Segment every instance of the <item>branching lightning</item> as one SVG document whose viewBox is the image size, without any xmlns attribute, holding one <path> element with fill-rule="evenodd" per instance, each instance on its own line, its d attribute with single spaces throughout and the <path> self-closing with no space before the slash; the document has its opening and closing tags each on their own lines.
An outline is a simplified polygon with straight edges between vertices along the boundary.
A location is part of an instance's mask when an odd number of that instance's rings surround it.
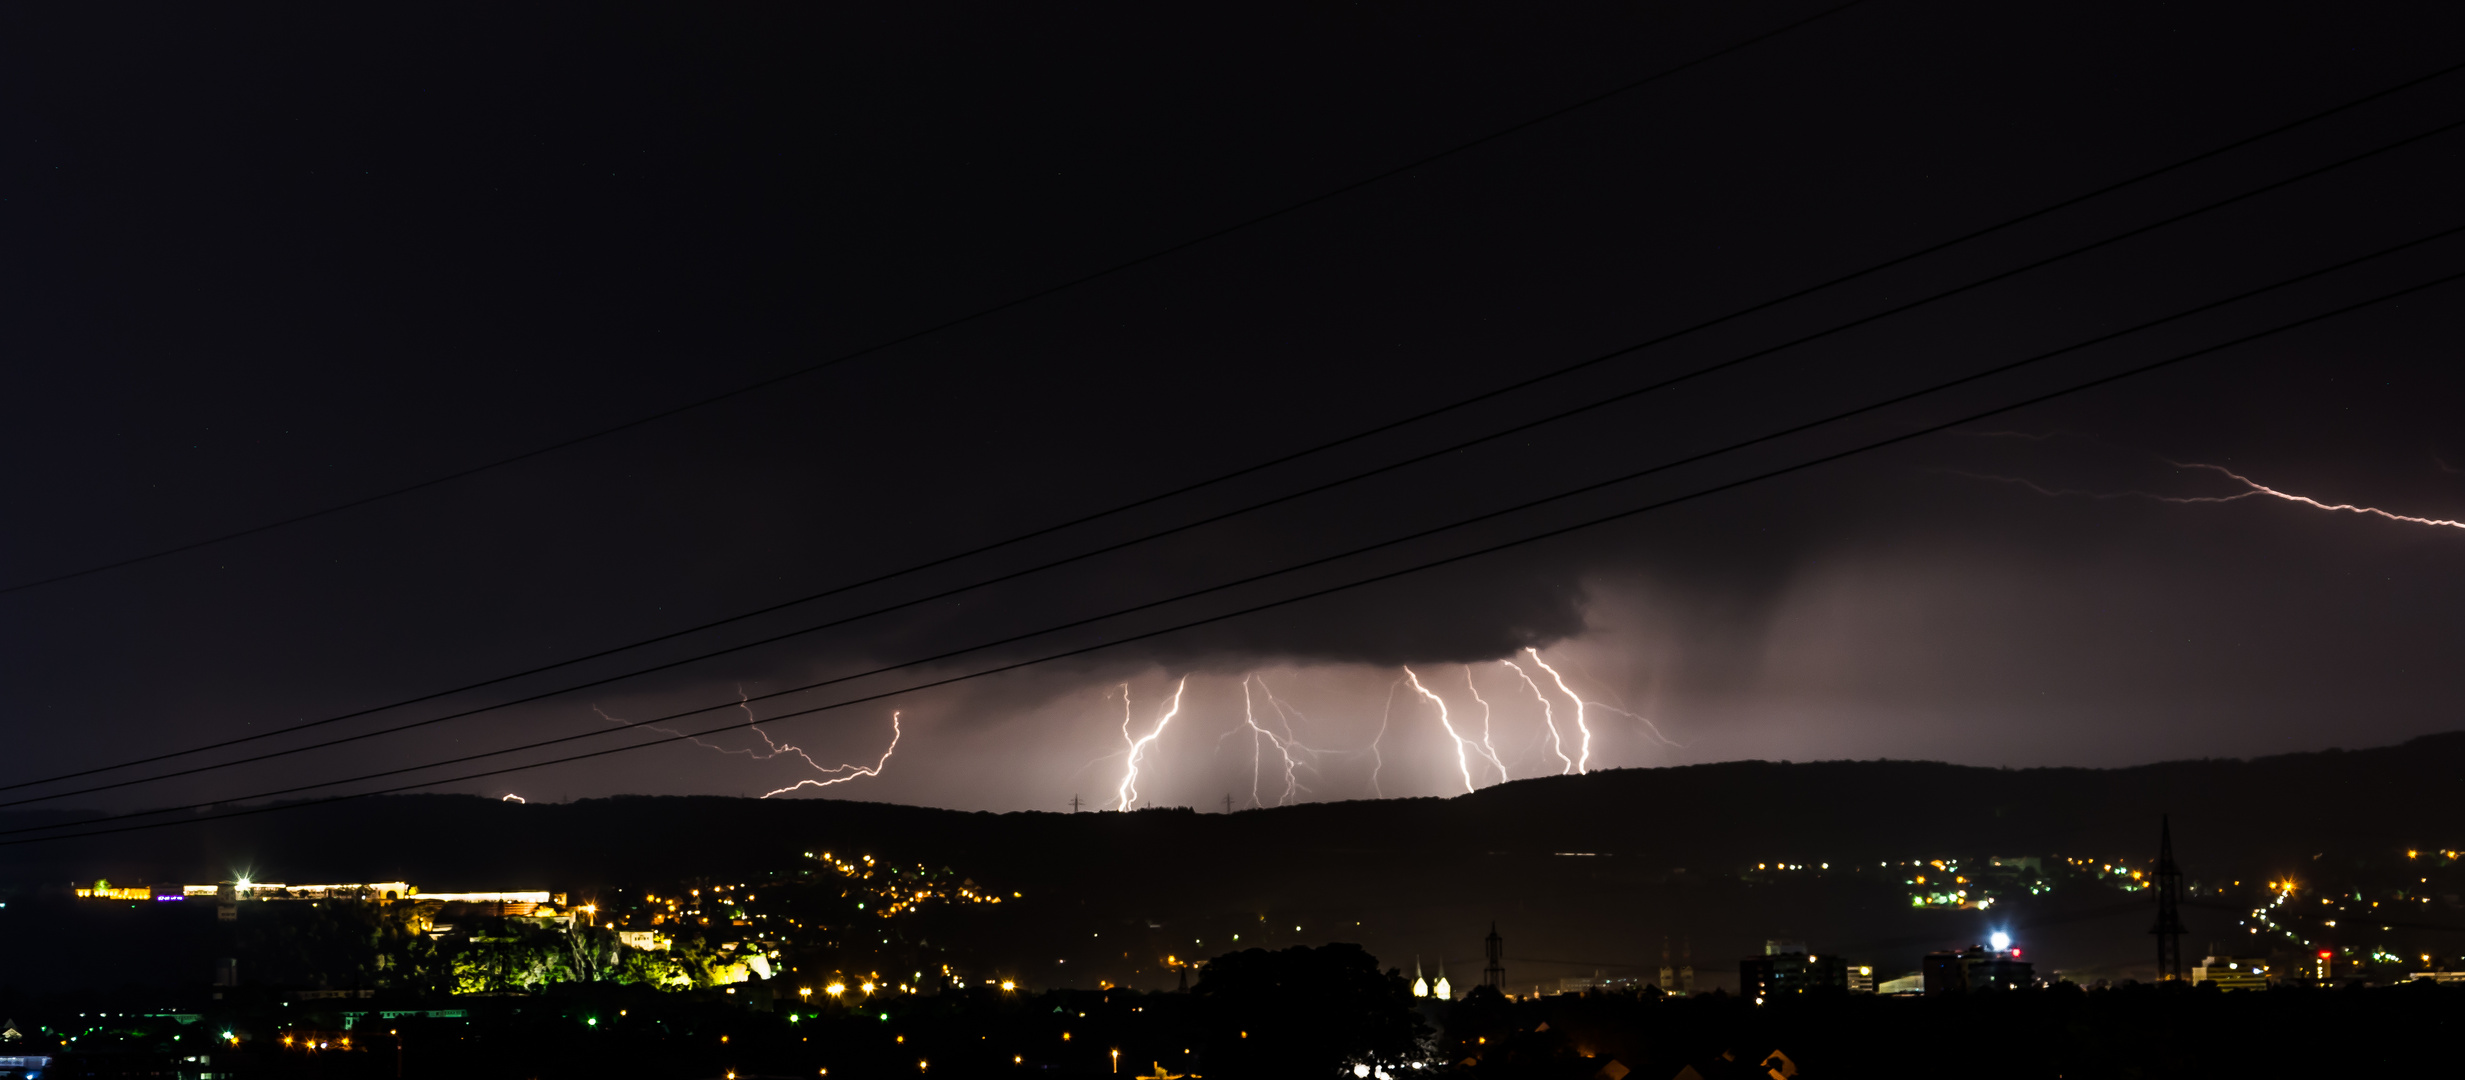
<svg viewBox="0 0 2465 1080">
<path fill-rule="evenodd" d="M 1437 706 L 1439 720 L 1454 744 L 1460 772 L 1467 793 L 1474 791 L 1475 787 L 1469 765 L 1467 742 L 1453 727 L 1447 706 L 1443 699 L 1423 686 L 1409 665 L 1402 668 L 1412 688 Z"/>
<path fill-rule="evenodd" d="M 1483 754 L 1499 773 L 1501 783 L 1511 779 L 1499 756 L 1492 740 L 1492 710 L 1489 703 L 1481 697 L 1474 681 L 1471 665 L 1466 664 L 1464 668 L 1469 692 L 1476 703 L 1480 704 L 1483 712 L 1481 744 Z"/>
<path fill-rule="evenodd" d="M 814 763 L 814 767 L 827 773 L 845 771 L 845 775 L 834 776 L 824 779 L 805 779 L 791 785 L 763 794 L 765 799 L 809 786 L 819 788 L 833 785 L 862 777 L 873 777 L 879 775 L 894 752 L 901 736 L 900 713 L 896 710 L 892 713 L 893 737 L 884 753 L 874 766 L 844 765 L 826 768 Z M 809 757 L 798 751 L 800 757 L 813 764 Z M 778 751 L 790 750 L 794 747 L 777 747 Z"/>
<path fill-rule="evenodd" d="M 1585 712 L 1587 703 L 1567 686 L 1562 676 L 1541 657 L 1536 648 L 1527 647 L 1526 652 L 1538 666 L 1551 675 L 1558 688 L 1575 703 L 1574 722 L 1581 736 L 1578 755 L 1574 762 L 1576 774 L 1587 774 L 1591 742 L 1591 734 Z"/>
<path fill-rule="evenodd" d="M 1663 745 L 1673 748 L 1684 748 L 1684 744 L 1675 741 L 1667 737 L 1650 718 L 1618 707 L 1599 702 L 1588 702 L 1591 707 L 1605 710 L 1640 722 L 1652 738 Z"/>
<path fill-rule="evenodd" d="M 1242 681 L 1244 700 L 1244 721 L 1252 732 L 1253 752 L 1253 806 L 1262 805 L 1259 795 L 1259 776 L 1263 748 L 1258 744 L 1262 738 L 1277 749 L 1283 763 L 1284 789 L 1276 805 L 1281 806 L 1292 800 L 1300 789 L 1296 773 L 1297 763 L 1292 752 L 1296 741 L 1289 738 L 1291 732 L 1288 720 L 1282 720 L 1280 706 L 1274 700 L 1272 692 L 1268 691 L 1271 706 L 1277 707 L 1287 738 L 1282 738 L 1258 724 L 1255 717 L 1250 685 L 1254 678 L 1265 689 L 1263 678 L 1245 676 Z"/>
<path fill-rule="evenodd" d="M 695 744 L 724 754 L 743 755 L 758 762 L 791 753 L 823 776 L 811 778 L 762 794 L 764 799 L 809 787 L 821 788 L 856 779 L 879 776 L 894 752 L 902 734 L 899 712 L 892 713 L 893 736 L 880 759 L 872 766 L 853 764 L 822 766 L 805 751 L 794 745 L 773 740 L 766 730 L 754 723 L 749 701 L 739 700 L 748 720 L 748 728 L 761 737 L 768 750 L 725 747 L 679 731 L 654 725 L 645 725 L 646 729 L 666 734 L 683 736 Z M 621 725 L 627 723 L 595 707 L 593 711 L 609 722 Z M 740 687 L 740 700 L 745 695 Z"/>
<path fill-rule="evenodd" d="M 1368 755 L 1368 782 L 1374 797 L 1383 798 L 1384 741 L 1393 725 L 1400 692 L 1407 687 L 1434 708 L 1439 727 L 1453 748 L 1457 777 L 1468 794 L 1487 784 L 1512 781 L 1514 769 L 1506 759 L 1546 761 L 1547 753 L 1557 756 L 1561 775 L 1588 773 L 1592 748 L 1591 709 L 1637 720 L 1653 740 L 1671 747 L 1682 745 L 1666 737 L 1650 719 L 1622 708 L 1584 699 L 1559 670 L 1532 648 L 1525 661 L 1499 660 L 1531 692 L 1545 723 L 1519 743 L 1510 708 L 1508 732 L 1497 731 L 1499 702 L 1492 702 L 1479 686 L 1481 673 L 1464 664 L 1465 689 L 1482 713 L 1479 732 L 1456 722 L 1453 705 L 1407 664 L 1390 684 L 1373 736 L 1363 744 L 1344 748 L 1316 748 L 1303 740 L 1302 730 L 1309 718 L 1278 696 L 1264 674 L 1240 674 L 1240 709 L 1211 741 L 1219 761 L 1230 739 L 1245 738 L 1251 743 L 1250 807 L 1286 807 L 1315 794 L 1308 780 L 1323 782 L 1327 756 Z M 1201 696 L 1195 703 L 1188 698 L 1191 676 L 1178 679 L 1170 698 L 1143 732 L 1129 683 L 1118 684 L 1122 699 L 1118 745 L 1081 769 L 1121 759 L 1121 773 L 1107 810 L 1138 810 L 1145 798 L 1139 781 L 1159 782 L 1147 775 L 1165 748 L 1162 740 L 1186 708 L 1202 718 L 1208 714 L 1209 691 L 1202 676 Z M 1527 669 L 1537 664 L 1574 706 L 1575 735 L 1568 735 L 1557 723 L 1553 695 Z M 1502 734 L 1514 745 L 1500 748 Z"/>
<path fill-rule="evenodd" d="M 1383 765 L 1382 743 L 1390 722 L 1396 689 L 1402 685 L 1404 680 L 1399 678 L 1390 684 L 1389 692 L 1382 712 L 1378 731 L 1368 747 L 1373 756 L 1373 766 L 1370 777 L 1374 797 L 1384 798 L 1379 778 Z"/>
<path fill-rule="evenodd" d="M 1500 663 L 1514 671 L 1531 690 L 1542 709 L 1553 751 L 1563 764 L 1559 776 L 1573 771 L 1574 761 L 1565 754 L 1560 732 L 1554 721 L 1553 708 L 1547 696 L 1524 669 L 1510 660 L 1501 659 Z"/>
<path fill-rule="evenodd" d="M 1125 708 L 1122 731 L 1127 747 L 1124 775 L 1117 789 L 1116 808 L 1122 811 L 1133 809 L 1139 797 L 1136 788 L 1140 760 L 1147 747 L 1160 736 L 1180 710 L 1183 693 L 1186 689 L 1187 675 L 1178 684 L 1169 709 L 1158 719 L 1154 730 L 1145 736 L 1133 738 L 1129 729 L 1132 721 L 1129 689 L 1126 683 L 1122 686 Z"/>
<path fill-rule="evenodd" d="M 2335 513 L 2341 512 L 2378 517 L 2388 521 L 2465 530 L 2465 521 L 2401 514 L 2372 507 L 2346 503 L 2332 503 L 2270 487 L 2225 467 L 2212 464 L 2161 459 L 2174 468 L 2212 473 L 2244 486 L 2245 490 L 2222 496 L 2176 496 L 2136 490 L 2102 491 L 2047 487 L 2027 478 L 1952 470 L 1956 475 L 2024 487 L 2046 497 L 2078 497 L 2102 500 L 2137 499 L 2185 505 L 2230 503 L 2263 496 Z"/>
</svg>

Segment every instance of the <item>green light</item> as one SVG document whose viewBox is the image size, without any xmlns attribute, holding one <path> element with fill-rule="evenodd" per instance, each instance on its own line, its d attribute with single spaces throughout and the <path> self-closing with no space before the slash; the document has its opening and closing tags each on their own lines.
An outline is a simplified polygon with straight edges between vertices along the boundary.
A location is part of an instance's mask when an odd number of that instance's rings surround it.
<svg viewBox="0 0 2465 1080">
<path fill-rule="evenodd" d="M 884 1022 L 888 1021 L 888 1016 L 886 1012 L 879 1014 L 879 1019 Z"/>
<path fill-rule="evenodd" d="M 790 1023 L 795 1023 L 798 1019 L 797 1015 L 790 1013 L 787 1018 Z"/>
<path fill-rule="evenodd" d="M 594 1017 L 586 1018 L 586 1023 L 590 1026 L 596 1026 L 598 1020 Z"/>
</svg>

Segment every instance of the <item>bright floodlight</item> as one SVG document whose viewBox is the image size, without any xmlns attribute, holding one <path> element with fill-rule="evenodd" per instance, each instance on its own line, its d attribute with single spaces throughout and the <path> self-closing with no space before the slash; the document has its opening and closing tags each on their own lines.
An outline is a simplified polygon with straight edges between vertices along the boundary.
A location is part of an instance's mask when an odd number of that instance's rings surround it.
<svg viewBox="0 0 2465 1080">
<path fill-rule="evenodd" d="M 1991 934 L 1990 939 L 1991 946 L 1994 951 L 2008 951 L 2011 941 L 2010 936 L 2006 933 L 1997 931 Z"/>
</svg>

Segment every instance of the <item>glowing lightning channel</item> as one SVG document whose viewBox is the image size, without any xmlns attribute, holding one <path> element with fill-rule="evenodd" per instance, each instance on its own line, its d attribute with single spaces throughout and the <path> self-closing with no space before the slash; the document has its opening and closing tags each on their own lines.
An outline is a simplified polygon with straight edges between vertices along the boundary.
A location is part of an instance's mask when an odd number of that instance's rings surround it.
<svg viewBox="0 0 2465 1080">
<path fill-rule="evenodd" d="M 2245 486 L 2247 490 L 2225 496 L 2173 496 L 2134 490 L 2110 492 L 2049 488 L 2026 478 L 1963 472 L 1957 474 L 1984 480 L 2021 486 L 2048 497 L 2082 497 L 2103 500 L 2133 498 L 2184 505 L 2231 503 L 2259 496 L 2266 496 L 2330 512 L 2344 512 L 2378 517 L 2389 521 L 2465 530 L 2465 521 L 2406 515 L 2355 504 L 2331 503 L 2269 487 L 2224 467 L 2211 464 L 2160 459 L 2178 469 L 2212 472 Z"/>
<path fill-rule="evenodd" d="M 1575 723 L 1581 736 L 1579 753 L 1575 761 L 1575 769 L 1578 774 L 1588 773 L 1588 763 L 1591 740 L 1591 735 L 1585 714 L 1586 702 L 1569 688 L 1561 675 L 1542 658 L 1535 648 L 1527 647 L 1526 651 L 1537 665 L 1550 674 L 1560 690 L 1575 703 Z"/>
<path fill-rule="evenodd" d="M 1259 728 L 1255 721 L 1249 683 L 1249 679 L 1246 675 L 1241 683 L 1244 693 L 1245 721 L 1252 731 L 1253 755 L 1253 790 L 1252 795 L 1253 807 L 1262 806 L 1258 792 L 1260 767 L 1262 762 L 1262 752 L 1258 742 Z M 1223 741 L 1219 737 L 1218 746 Z"/>
<path fill-rule="evenodd" d="M 1468 688 L 1474 700 L 1482 707 L 1483 713 L 1481 745 L 1483 754 L 1498 771 L 1502 782 L 1511 779 L 1499 756 L 1492 740 L 1491 726 L 1492 712 L 1490 705 L 1478 692 L 1471 667 L 1467 663 L 1464 667 Z"/>
<path fill-rule="evenodd" d="M 1380 726 L 1368 748 L 1373 757 L 1373 768 L 1370 776 L 1374 797 L 1383 798 L 1383 792 L 1380 783 L 1380 775 L 1383 765 L 1382 741 L 1389 725 L 1396 689 L 1402 685 L 1404 680 L 1398 679 L 1390 684 L 1390 691 L 1382 713 Z"/>
<path fill-rule="evenodd" d="M 1316 794 L 1311 787 L 1298 781 L 1298 771 L 1305 768 L 1315 775 L 1321 774 L 1317 764 L 1326 754 L 1353 755 L 1373 750 L 1368 746 L 1351 749 L 1322 749 L 1309 746 L 1300 740 L 1294 730 L 1293 718 L 1297 716 L 1306 721 L 1307 715 L 1277 696 L 1262 675 L 1256 677 L 1259 689 L 1267 698 L 1282 728 L 1285 745 L 1303 756 L 1291 757 L 1292 769 L 1287 777 L 1293 792 Z"/>
<path fill-rule="evenodd" d="M 1130 710 L 1128 686 L 1124 683 L 1125 717 L 1122 731 L 1128 746 L 1124 775 L 1117 790 L 1117 809 L 1125 812 L 1135 807 L 1138 796 L 1135 783 L 1139 770 L 1139 762 L 1145 748 L 1160 736 L 1178 712 L 1187 681 L 1185 675 L 1177 687 L 1170 707 L 1158 720 L 1154 731 L 1143 737 L 1133 739 L 1130 734 Z"/>
<path fill-rule="evenodd" d="M 1277 748 L 1283 760 L 1284 780 L 1285 787 L 1277 805 L 1282 806 L 1294 798 L 1299 787 L 1295 771 L 1297 763 L 1291 752 L 1294 741 L 1289 739 L 1290 731 L 1289 720 L 1283 720 L 1287 737 L 1280 739 L 1272 732 L 1258 724 L 1254 715 L 1250 683 L 1255 676 L 1245 676 L 1242 684 L 1244 692 L 1245 721 L 1253 733 L 1253 806 L 1261 805 L 1258 791 L 1259 773 L 1262 752 L 1258 742 L 1261 737 Z M 1281 718 L 1281 707 L 1268 690 L 1271 707 L 1276 707 Z M 1257 680 L 1262 690 L 1266 689 L 1262 677 Z"/>
<path fill-rule="evenodd" d="M 893 737 L 884 753 L 874 766 L 843 765 L 832 768 L 815 767 L 826 772 L 846 770 L 846 775 L 820 779 L 804 779 L 794 784 L 763 794 L 764 799 L 798 790 L 808 786 L 820 788 L 864 777 L 877 777 L 893 754 L 901 736 L 900 712 L 893 711 Z M 798 751 L 810 764 L 811 759 Z M 794 747 L 784 747 L 790 751 Z"/>
<path fill-rule="evenodd" d="M 767 760 L 785 754 L 794 754 L 817 772 L 824 774 L 823 779 L 808 779 L 761 795 L 765 799 L 806 787 L 825 787 L 859 778 L 878 776 L 894 752 L 901 735 L 900 714 L 893 712 L 893 738 L 876 765 L 869 767 L 853 764 L 822 766 L 798 746 L 773 740 L 764 729 L 752 722 L 753 714 L 748 701 L 740 700 L 740 707 L 748 717 L 748 726 L 766 743 L 767 752 L 748 747 L 744 748 L 725 747 L 676 730 L 655 725 L 644 725 L 648 730 L 685 737 L 688 741 L 723 754 L 742 755 L 756 761 Z M 622 725 L 626 722 L 594 707 L 593 711 L 609 722 Z"/>
<path fill-rule="evenodd" d="M 1605 710 L 1640 722 L 1653 739 L 1668 747 L 1682 749 L 1685 745 L 1667 737 L 1649 717 L 1614 706 L 1599 702 L 1588 702 L 1591 707 Z"/>
<path fill-rule="evenodd" d="M 1441 723 L 1454 743 L 1459 766 L 1467 793 L 1475 790 L 1466 747 L 1467 741 L 1453 729 L 1447 707 L 1442 698 L 1430 691 L 1419 682 L 1415 673 L 1406 665 L 1403 670 L 1413 689 L 1436 705 Z"/>
<path fill-rule="evenodd" d="M 1501 659 L 1500 663 L 1512 669 L 1532 691 L 1542 707 L 1553 751 L 1560 759 L 1562 764 L 1560 776 L 1573 770 L 1574 761 L 1565 754 L 1559 729 L 1555 725 L 1551 702 L 1523 668 L 1509 660 Z"/>
</svg>

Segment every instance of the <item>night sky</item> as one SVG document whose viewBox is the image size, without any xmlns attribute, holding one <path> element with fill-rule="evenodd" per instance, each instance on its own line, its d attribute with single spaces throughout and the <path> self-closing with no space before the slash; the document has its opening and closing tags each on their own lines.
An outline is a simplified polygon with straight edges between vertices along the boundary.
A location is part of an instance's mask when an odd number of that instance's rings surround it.
<svg viewBox="0 0 2465 1080">
<path fill-rule="evenodd" d="M 0 783 L 32 780 L 442 691 L 766 607 L 1178 488 L 1639 343 L 2236 141 L 2465 60 L 2465 11 L 2450 4 L 1969 4 L 1868 0 L 1682 73 L 1154 261 L 920 338 L 912 335 L 1346 186 L 1824 11 L 1831 3 L 1264 7 L 841 5 L 18 6 L 0 31 L 0 587 L 55 577 L 452 475 L 887 343 L 899 343 L 708 406 L 405 495 L 167 557 L 0 595 Z M 1422 795 L 1561 771 L 1532 693 L 1500 660 L 1546 658 L 1587 702 L 1593 768 L 1745 759 L 1922 758 L 1991 765 L 2112 764 L 2384 744 L 2461 725 L 2465 528 L 2305 505 L 2248 486 L 2424 519 L 2465 519 L 2465 389 L 2453 283 L 1891 447 L 1365 587 L 938 689 L 904 688 L 1320 590 L 1690 494 L 2356 304 L 2465 270 L 2463 233 L 1863 417 L 1307 570 L 748 708 L 758 718 L 883 693 L 765 729 L 825 765 L 878 762 L 898 710 L 901 742 L 881 772 L 819 794 L 996 811 L 1115 801 L 1126 720 L 1143 736 L 1187 677 L 1181 709 L 1141 762 L 1140 803 L 1211 807 L 1286 799 L 1278 753 L 1243 724 L 1244 708 L 1316 751 L 1292 798 Z M 607 676 L 901 603 L 1336 480 L 1774 346 L 2427 133 L 2436 133 L 2130 239 L 1675 386 L 1151 543 L 716 658 L 407 733 L 55 803 L 117 810 L 236 797 L 604 728 L 611 736 L 316 794 L 394 785 L 638 741 L 612 725 L 699 707 L 692 730 L 745 717 L 731 702 L 1066 624 L 1453 523 L 1894 397 L 2465 226 L 2465 71 L 1898 268 L 1357 443 L 993 553 L 581 666 L 316 730 L 341 736 Z M 687 743 L 439 787 L 540 800 L 630 792 L 756 794 L 819 775 L 793 753 L 762 759 Z M 1473 736 L 1487 700 L 1498 763 L 1459 755 L 1406 664 Z"/>
</svg>

